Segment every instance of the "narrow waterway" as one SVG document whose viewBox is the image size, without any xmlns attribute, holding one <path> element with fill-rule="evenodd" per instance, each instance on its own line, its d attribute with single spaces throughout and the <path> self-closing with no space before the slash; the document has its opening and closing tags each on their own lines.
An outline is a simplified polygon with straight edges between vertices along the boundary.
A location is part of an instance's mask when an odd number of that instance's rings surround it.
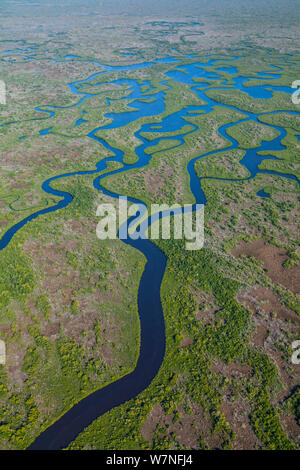
<svg viewBox="0 0 300 470">
<path fill-rule="evenodd" d="M 206 63 L 180 64 L 180 70 L 174 69 L 166 73 L 167 80 L 162 83 L 170 87 L 174 80 L 188 85 L 206 105 L 188 106 L 177 112 L 163 118 L 160 123 L 144 124 L 135 135 L 141 141 L 141 145 L 136 148 L 137 162 L 132 165 L 123 164 L 124 152 L 109 145 L 101 136 L 101 131 L 122 127 L 145 116 L 158 116 L 165 111 L 165 92 L 161 91 L 151 95 L 152 102 L 139 101 L 145 97 L 141 88 L 150 82 L 141 83 L 132 79 L 121 79 L 109 82 L 101 82 L 128 86 L 132 92 L 125 98 L 135 100 L 129 105 L 133 111 L 116 114 L 112 113 L 105 115 L 113 120 L 110 124 L 95 129 L 87 135 L 108 149 L 113 156 L 103 159 L 92 170 L 66 173 L 50 178 L 41 185 L 45 193 L 62 198 L 58 203 L 36 211 L 13 226 L 0 239 L 0 250 L 4 249 L 19 230 L 32 220 L 47 213 L 57 211 L 69 205 L 73 199 L 72 194 L 54 189 L 51 184 L 57 180 L 77 175 L 95 175 L 94 188 L 113 198 L 118 198 L 120 195 L 110 191 L 102 185 L 102 180 L 109 175 L 125 172 L 133 168 L 141 168 L 147 166 L 155 153 L 149 154 L 145 151 L 163 140 L 177 141 L 173 149 L 184 146 L 184 138 L 189 134 L 199 130 L 198 125 L 192 124 L 192 130 L 172 137 L 163 137 L 148 141 L 143 135 L 148 132 L 172 132 L 179 131 L 188 124 L 183 117 L 211 112 L 217 106 L 238 111 L 246 117 L 239 121 L 221 126 L 218 131 L 228 142 L 228 147 L 212 151 L 196 157 L 188 163 L 187 168 L 190 178 L 190 187 L 196 202 L 206 204 L 206 198 L 201 186 L 201 179 L 196 174 L 195 163 L 198 159 L 226 150 L 239 148 L 239 143 L 227 133 L 227 129 L 245 121 L 258 121 L 259 114 L 250 113 L 231 106 L 223 105 L 208 97 L 206 91 L 212 88 L 205 83 L 196 83 L 193 79 L 203 77 L 212 80 L 220 80 L 219 72 L 226 69 L 231 74 L 235 74 L 239 71 L 230 63 L 237 61 L 238 57 L 226 59 L 230 66 L 220 66 L 212 73 L 205 69 L 219 62 L 223 65 L 224 59 L 212 59 Z M 29 449 L 63 449 L 82 431 L 97 418 L 106 412 L 135 397 L 148 387 L 157 374 L 163 361 L 165 350 L 165 330 L 163 313 L 160 296 L 160 290 L 166 266 L 166 256 L 148 239 L 127 239 L 122 241 L 140 251 L 145 257 L 147 262 L 138 289 L 138 308 L 140 320 L 141 338 L 139 355 L 135 370 L 111 384 L 89 395 L 73 407 L 40 435 Z M 247 179 L 254 178 L 257 173 L 276 174 L 299 182 L 294 175 L 258 170 L 263 159 L 276 157 L 257 155 L 262 150 L 272 151 L 285 149 L 281 141 L 286 135 L 285 129 L 274 125 L 267 125 L 279 131 L 279 136 L 268 142 L 262 141 L 259 147 L 248 150 L 240 163 L 246 167 L 250 175 Z M 167 58 L 140 64 L 116 67 L 99 64 L 106 71 L 94 74 L 86 80 L 80 80 L 69 85 L 70 90 L 79 96 L 79 101 L 68 108 L 74 108 L 96 95 L 81 91 L 82 84 L 89 84 L 91 89 L 100 85 L 91 82 L 98 76 L 114 71 L 124 71 L 153 66 L 157 63 L 173 63 L 175 59 Z M 293 93 L 288 87 L 279 87 L 267 85 L 245 86 L 253 77 L 235 77 L 231 88 L 245 92 L 254 99 L 270 99 L 274 90 Z M 53 106 L 43 106 L 35 109 L 48 115 L 40 120 L 47 121 L 47 126 L 39 132 L 42 137 L 51 131 L 50 122 L 63 107 Z M 276 73 L 260 73 L 257 78 L 273 80 L 279 77 L 281 68 L 276 66 Z M 123 163 L 122 168 L 100 175 L 111 161 Z M 85 121 L 81 118 L 73 124 L 78 127 Z M 76 59 L 76 56 L 65 56 L 62 60 Z M 143 206 L 143 202 L 128 198 Z"/>
</svg>

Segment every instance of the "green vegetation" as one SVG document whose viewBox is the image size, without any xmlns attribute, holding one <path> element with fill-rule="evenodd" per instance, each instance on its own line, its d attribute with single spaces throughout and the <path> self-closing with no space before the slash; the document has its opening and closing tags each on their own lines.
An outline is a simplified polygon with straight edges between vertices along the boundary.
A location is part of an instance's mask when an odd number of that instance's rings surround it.
<svg viewBox="0 0 300 470">
<path fill-rule="evenodd" d="M 158 244 L 168 256 L 168 267 L 162 290 L 162 296 L 168 337 L 166 358 L 158 375 L 151 386 L 137 398 L 99 418 L 70 445 L 70 449 L 87 448 L 113 449 L 152 448 L 141 436 L 140 431 L 143 422 L 154 405 L 160 403 L 166 415 L 173 414 L 175 421 L 180 406 L 187 410 L 199 403 L 210 416 L 214 432 L 218 437 L 224 448 L 230 448 L 235 435 L 220 411 L 225 387 L 232 394 L 237 386 L 248 401 L 254 431 L 267 449 L 291 449 L 295 446 L 286 436 L 281 426 L 278 413 L 271 403 L 270 393 L 274 393 L 277 382 L 277 374 L 276 369 L 268 357 L 252 347 L 248 341 L 251 333 L 251 315 L 234 299 L 240 284 L 221 274 L 227 264 L 208 250 L 187 253 L 180 242 L 172 243 L 165 241 Z M 233 361 L 243 364 L 249 364 L 254 371 L 251 375 L 240 380 L 229 379 L 211 372 L 211 366 L 216 358 L 227 364 Z M 213 293 L 218 310 L 210 324 L 206 324 L 195 316 L 199 307 L 193 293 L 196 289 L 204 300 L 206 293 Z M 169 435 L 153 439 L 153 448 L 178 448 L 179 444 L 174 437 Z M 178 348 L 183 335 L 188 335 L 192 344 L 186 348 Z"/>
<path fill-rule="evenodd" d="M 258 169 L 299 176 L 299 109 L 285 92 L 274 91 L 271 99 L 255 99 L 244 92 L 233 89 L 236 76 L 252 77 L 244 86 L 290 86 L 299 67 L 299 51 L 289 58 L 290 44 L 297 50 L 299 25 L 294 11 L 288 29 L 282 27 L 277 39 L 266 34 L 265 15 L 253 25 L 249 16 L 243 18 L 243 31 L 234 30 L 229 36 L 222 20 L 204 16 L 200 23 L 185 17 L 179 20 L 145 21 L 145 17 L 103 17 L 85 7 L 84 15 L 68 15 L 68 20 L 56 21 L 57 9 L 47 2 L 39 29 L 30 17 L 22 34 L 37 41 L 29 53 L 3 51 L 33 46 L 27 41 L 19 41 L 15 25 L 31 11 L 31 5 L 19 4 L 18 22 L 11 14 L 16 2 L 0 6 L 7 16 L 3 24 L 6 39 L 0 42 L 1 79 L 9 83 L 8 106 L 1 109 L 0 128 L 3 159 L 0 170 L 0 237 L 12 226 L 39 209 L 56 205 L 61 198 L 44 193 L 41 183 L 56 175 L 93 171 L 94 175 L 66 176 L 51 183 L 52 187 L 75 196 L 68 208 L 39 217 L 22 228 L 0 255 L 0 336 L 7 344 L 7 364 L 0 367 L 0 449 L 23 449 L 81 398 L 133 371 L 139 352 L 138 286 L 145 262 L 142 254 L 118 240 L 99 241 L 96 237 L 96 204 L 117 202 L 94 189 L 93 180 L 102 174 L 109 174 L 102 182 L 106 189 L 149 203 L 194 203 L 187 166 L 193 158 L 205 197 L 205 247 L 197 252 L 186 251 L 181 241 L 156 241 L 169 260 L 161 291 L 166 327 L 167 354 L 156 379 L 141 395 L 95 420 L 68 448 L 75 449 L 169 449 L 200 448 L 235 449 L 241 447 L 291 450 L 299 445 L 294 429 L 286 429 L 285 415 L 293 415 L 299 425 L 299 390 L 290 361 L 290 342 L 297 337 L 299 298 L 291 282 L 299 264 L 299 228 L 295 222 L 299 200 L 297 181 L 275 174 L 257 174 L 254 179 L 240 162 L 248 149 L 259 147 L 262 141 L 272 141 L 280 134 L 274 125 L 286 131 L 283 150 L 260 152 L 279 158 L 263 160 Z M 142 114 L 123 127 L 109 126 L 118 112 L 136 117 L 139 105 L 159 103 L 157 115 Z M 115 155 L 101 143 L 87 136 L 97 128 L 95 136 L 123 153 L 123 162 L 109 161 L 101 172 L 95 171 L 98 163 Z M 162 120 L 184 110 L 180 127 L 170 132 L 162 132 Z M 174 70 L 184 72 L 189 63 L 200 75 L 183 83 L 172 79 Z M 206 101 L 197 96 L 199 88 L 218 103 L 205 113 Z M 265 265 L 264 247 L 273 248 L 274 265 Z M 222 125 L 240 146 L 232 151 L 231 141 L 218 131 Z M 153 62 L 153 66 L 122 70 L 122 65 L 149 62 Z M 137 166 L 139 149 L 149 158 L 148 166 Z M 252 242 L 262 240 L 264 245 L 252 253 L 246 250 Z M 141 87 L 138 99 L 132 96 L 131 80 Z M 170 54 L 178 61 L 164 63 L 155 60 Z M 268 19 L 270 31 L 278 31 L 274 15 Z M 257 122 L 248 118 L 247 112 L 261 113 Z M 220 67 L 236 67 L 237 71 L 221 71 L 213 78 Z M 271 196 L 265 199 L 256 194 L 262 189 Z M 275 74 L 270 79 L 257 75 L 261 72 Z M 111 173 L 127 164 L 127 172 Z M 106 71 L 100 64 L 119 66 Z M 50 134 L 41 135 L 40 130 L 51 128 Z M 84 10 L 76 1 L 76 12 Z M 60 11 L 65 11 L 65 2 L 61 2 Z M 80 58 L 64 58 L 71 53 Z M 123 52 L 135 54 L 124 58 Z"/>
<path fill-rule="evenodd" d="M 265 141 L 270 141 L 274 139 L 280 135 L 279 131 L 273 128 L 268 126 L 264 126 L 254 121 L 249 120 L 236 125 L 228 129 L 227 133 L 239 142 L 241 148 L 245 148 L 245 149 L 258 147 L 263 139 Z"/>
<path fill-rule="evenodd" d="M 246 178 L 250 176 L 250 174 L 246 168 L 239 164 L 245 154 L 245 151 L 239 149 L 235 149 L 212 154 L 206 157 L 201 158 L 196 162 L 195 167 L 198 176 L 202 178 L 209 177 L 216 178 L 220 178 L 239 179 Z"/>
<path fill-rule="evenodd" d="M 25 227 L 0 254 L 0 264 L 2 273 L 1 296 L 1 339 L 5 339 L 7 346 L 7 366 L 1 366 L 1 390 L 0 397 L 1 413 L 0 432 L 2 448 L 25 448 L 45 428 L 84 396 L 127 373 L 134 368 L 137 359 L 139 339 L 137 306 L 136 302 L 137 288 L 144 263 L 142 256 L 129 247 L 125 247 L 119 240 L 100 243 L 90 227 L 96 212 L 96 193 L 87 182 L 86 178 L 79 177 L 68 183 L 56 182 L 56 186 L 65 191 L 73 190 L 74 202 L 57 217 L 53 213 L 37 219 Z M 21 386 L 15 383 L 16 378 L 10 374 L 16 360 L 21 361 L 21 368 L 17 372 L 18 381 L 22 379 Z M 84 243 L 75 230 L 70 231 L 71 227 L 81 227 L 81 232 L 85 237 Z M 40 233 L 46 234 L 41 241 Z M 51 268 L 57 274 L 51 275 Z"/>
<path fill-rule="evenodd" d="M 298 385 L 292 392 L 284 404 L 284 406 L 288 411 L 293 413 L 295 417 L 297 423 L 300 427 L 300 388 Z"/>
</svg>

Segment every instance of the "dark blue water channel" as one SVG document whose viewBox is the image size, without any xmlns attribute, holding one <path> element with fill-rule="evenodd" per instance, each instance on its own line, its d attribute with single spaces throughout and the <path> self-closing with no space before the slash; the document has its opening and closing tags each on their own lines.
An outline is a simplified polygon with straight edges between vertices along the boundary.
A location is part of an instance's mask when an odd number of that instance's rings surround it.
<svg viewBox="0 0 300 470">
<path fill-rule="evenodd" d="M 232 77 L 230 82 L 223 76 L 222 71 L 234 76 L 238 69 L 230 63 L 238 61 L 238 57 L 212 59 L 198 58 L 200 62 L 185 64 L 173 65 L 162 84 L 170 88 L 173 81 L 187 84 L 205 104 L 197 106 L 187 106 L 157 122 L 142 125 L 135 135 L 141 143 L 135 150 L 137 161 L 133 165 L 123 164 L 124 151 L 109 145 L 101 136 L 101 131 L 122 127 L 145 116 L 160 116 L 165 110 L 165 91 L 155 91 L 148 80 L 143 82 L 127 78 L 107 82 L 96 83 L 97 78 L 114 71 L 125 71 L 154 66 L 159 63 L 171 64 L 180 61 L 171 57 L 127 66 L 112 66 L 95 63 L 106 70 L 94 74 L 87 79 L 68 84 L 70 90 L 79 97 L 79 102 L 67 108 L 74 108 L 100 92 L 93 93 L 93 87 L 101 87 L 101 83 L 109 83 L 124 86 L 131 92 L 121 99 L 134 100 L 128 105 L 132 110 L 120 113 L 110 113 L 105 115 L 111 122 L 90 132 L 88 137 L 98 142 L 110 151 L 111 156 L 100 160 L 94 169 L 61 174 L 50 178 L 41 185 L 45 193 L 62 198 L 59 202 L 38 211 L 25 218 L 10 228 L 0 239 L 0 250 L 4 249 L 19 230 L 32 220 L 47 213 L 54 212 L 68 206 L 73 201 L 73 194 L 54 189 L 53 185 L 57 180 L 78 175 L 95 175 L 94 188 L 113 198 L 119 198 L 120 195 L 110 191 L 102 185 L 102 180 L 109 175 L 125 172 L 133 168 L 141 168 L 148 165 L 155 152 L 147 155 L 146 150 L 164 140 L 171 140 L 175 149 L 182 146 L 187 135 L 200 130 L 196 124 L 191 124 L 184 119 L 189 116 L 209 113 L 217 106 L 238 111 L 245 116 L 239 121 L 221 126 L 218 131 L 228 142 L 228 146 L 196 157 L 188 163 L 187 168 L 190 178 L 190 187 L 196 203 L 206 204 L 206 198 L 201 186 L 202 178 L 197 176 L 195 169 L 195 163 L 198 159 L 227 150 L 239 148 L 239 143 L 227 133 L 228 129 L 242 122 L 251 121 L 258 122 L 258 117 L 266 113 L 256 114 L 244 111 L 232 106 L 223 105 L 208 97 L 205 92 L 217 81 L 225 86 L 246 93 L 254 99 L 270 99 L 273 95 L 273 91 L 292 92 L 288 87 L 273 86 L 269 84 L 251 86 L 251 79 L 263 78 L 271 81 L 280 77 L 281 67 L 273 66 L 277 73 L 259 72 L 256 77 Z M 34 449 L 63 449 L 82 431 L 97 418 L 106 412 L 135 397 L 148 387 L 157 374 L 162 363 L 165 351 L 165 328 L 160 296 L 161 285 L 167 262 L 165 255 L 149 239 L 133 239 L 129 238 L 121 240 L 139 251 L 146 257 L 146 264 L 138 289 L 138 307 L 140 322 L 140 347 L 138 359 L 134 371 L 83 399 L 43 432 L 29 448 Z M 277 173 L 258 169 L 260 164 L 265 159 L 275 159 L 272 155 L 260 156 L 259 151 L 285 150 L 282 140 L 286 135 L 285 129 L 277 126 L 265 124 L 278 131 L 278 136 L 269 142 L 262 141 L 258 148 L 246 150 L 240 164 L 245 166 L 250 174 L 247 178 L 226 181 L 240 181 L 253 178 L 258 173 L 278 175 L 298 181 L 294 175 Z M 53 106 L 43 106 L 35 109 L 47 115 L 41 121 L 52 119 L 65 107 Z M 149 141 L 144 135 L 151 132 L 176 132 L 180 135 L 160 137 Z M 109 162 L 121 162 L 122 168 L 99 175 L 106 169 Z M 80 61 L 78 57 L 70 54 L 58 59 L 59 61 L 70 60 Z M 88 121 L 82 117 L 87 114 L 83 111 L 81 117 L 74 122 L 74 127 Z M 42 137 L 52 131 L 52 127 L 46 127 L 39 132 Z M 132 198 L 127 199 L 145 208 L 143 203 Z M 179 132 L 188 123 L 191 129 L 187 132 Z M 213 82 L 194 82 L 194 78 L 209 80 Z M 267 197 L 267 193 L 259 191 L 258 196 Z M 10 122 L 2 125 L 10 125 L 15 122 Z M 152 90 L 153 94 L 146 94 Z M 214 71 L 210 70 L 214 66 Z"/>
</svg>

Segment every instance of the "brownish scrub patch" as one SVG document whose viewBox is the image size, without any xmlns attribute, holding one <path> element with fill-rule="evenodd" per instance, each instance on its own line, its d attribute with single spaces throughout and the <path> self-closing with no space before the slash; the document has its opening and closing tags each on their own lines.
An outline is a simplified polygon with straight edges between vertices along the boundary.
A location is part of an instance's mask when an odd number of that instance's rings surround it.
<svg viewBox="0 0 300 470">
<path fill-rule="evenodd" d="M 145 173 L 145 182 L 147 191 L 151 193 L 151 194 L 163 196 L 163 189 L 165 185 L 166 178 L 169 178 L 173 173 L 172 169 L 163 161 L 160 165 L 159 170 L 155 169 L 152 169 L 146 172 Z"/>
<path fill-rule="evenodd" d="M 102 155 L 96 153 L 99 149 L 94 145 L 86 145 L 86 137 L 81 137 L 76 139 L 65 140 L 58 145 L 57 144 L 59 137 L 50 134 L 44 137 L 45 144 L 42 147 L 40 139 L 34 139 L 34 130 L 31 131 L 32 137 L 30 140 L 30 149 L 23 143 L 19 143 L 18 147 L 8 148 L 5 154 L 5 166 L 1 168 L 20 168 L 26 172 L 24 177 L 29 178 L 30 174 L 35 173 L 30 170 L 33 161 L 36 166 L 47 165 L 51 168 L 57 169 L 58 161 L 60 165 L 68 165 L 64 168 L 68 168 L 69 163 L 81 160 L 86 161 L 91 158 L 96 161 L 100 160 Z M 41 121 L 39 129 L 48 126 Z M 14 188 L 22 188 L 22 185 L 14 185 Z"/>
<path fill-rule="evenodd" d="M 293 414 L 288 415 L 285 414 L 281 416 L 281 423 L 288 437 L 295 440 L 300 444 L 300 428 L 296 421 L 296 420 Z"/>
<path fill-rule="evenodd" d="M 196 301 L 198 305 L 198 311 L 196 314 L 196 319 L 206 324 L 210 324 L 214 322 L 216 313 L 221 309 L 217 306 L 213 295 L 206 292 L 200 291 L 192 290 L 192 292 L 195 297 Z"/>
<path fill-rule="evenodd" d="M 268 335 L 268 329 L 263 325 L 256 325 L 256 329 L 253 335 L 252 336 L 252 341 L 255 345 L 260 347 L 264 347 L 265 341 L 267 339 Z"/>
<path fill-rule="evenodd" d="M 49 242 L 45 243 L 42 239 L 29 239 L 24 244 L 24 251 L 29 254 L 32 260 L 34 271 L 38 272 L 41 280 L 40 286 L 36 286 L 35 291 L 25 304 L 31 315 L 39 317 L 40 313 L 36 304 L 36 296 L 41 295 L 46 296 L 50 305 L 50 311 L 47 318 L 41 318 L 40 324 L 44 335 L 56 340 L 62 335 L 72 338 L 79 344 L 83 345 L 90 358 L 99 357 L 108 366 L 114 366 L 117 359 L 118 347 L 122 325 L 115 321 L 115 317 L 110 314 L 109 303 L 120 304 L 122 297 L 119 283 L 116 278 L 116 273 L 112 270 L 107 279 L 107 284 L 102 288 L 99 284 L 99 273 L 92 273 L 86 277 L 81 270 L 68 262 L 68 253 L 76 253 L 79 249 L 82 256 L 89 250 L 90 244 L 94 242 L 94 238 L 88 239 L 89 233 L 95 230 L 94 224 L 86 219 L 79 221 L 73 219 L 63 222 L 63 233 L 70 238 L 62 238 L 56 243 Z M 86 244 L 84 248 L 79 248 L 77 234 L 85 235 Z M 96 337 L 95 330 L 96 323 L 99 329 L 100 338 Z M 111 256 L 117 257 L 117 253 L 111 251 Z M 76 308 L 72 308 L 76 301 Z"/>
<path fill-rule="evenodd" d="M 264 268 L 268 270 L 267 274 L 273 281 L 280 284 L 295 293 L 299 293 L 300 285 L 300 265 L 293 266 L 290 268 L 284 268 L 282 265 L 288 258 L 286 250 L 272 245 L 267 245 L 263 239 L 258 239 L 248 243 L 242 241 L 239 246 L 231 251 L 234 256 L 238 257 L 242 255 L 253 256 L 264 263 Z"/>
<path fill-rule="evenodd" d="M 181 193 L 181 185 L 179 181 L 173 168 L 170 167 L 166 162 L 162 161 L 158 169 L 154 168 L 144 172 L 145 184 L 146 189 L 148 193 L 156 199 L 160 200 L 162 198 L 166 195 L 166 181 L 172 181 L 172 186 L 175 191 L 174 197 L 177 201 L 177 195 Z"/>
<path fill-rule="evenodd" d="M 252 450 L 260 448 L 261 444 L 252 429 L 249 416 L 250 411 L 247 404 L 245 400 L 240 399 L 233 402 L 230 401 L 228 397 L 224 397 L 226 398 L 221 406 L 221 411 L 224 415 L 226 420 L 230 426 L 230 428 L 237 434 L 233 442 L 233 446 L 234 450 Z"/>
<path fill-rule="evenodd" d="M 19 183 L 15 182 L 17 183 L 13 183 L 10 185 L 10 189 L 26 189 L 30 187 L 30 184 L 28 183 Z"/>
<path fill-rule="evenodd" d="M 88 219 L 83 217 L 81 221 L 74 219 L 70 219 L 66 221 L 64 226 L 67 233 L 68 232 L 69 232 L 77 234 L 86 234 L 87 231 L 91 232 L 95 232 L 96 228 L 96 223 Z"/>
<path fill-rule="evenodd" d="M 115 359 L 115 352 L 112 345 L 117 342 L 120 332 L 120 326 L 115 324 L 111 325 L 99 310 L 95 311 L 84 311 L 84 313 L 71 317 L 63 319 L 61 323 L 62 324 L 63 332 L 66 336 L 73 338 L 77 343 L 85 346 L 85 350 L 90 351 L 90 356 L 93 357 L 95 353 L 99 354 L 108 366 L 112 365 Z M 94 324 L 99 321 L 101 322 L 101 344 L 96 345 L 96 338 L 94 332 Z M 84 330 L 89 333 L 86 337 L 82 334 Z"/>
<path fill-rule="evenodd" d="M 285 322 L 290 321 L 293 323 L 299 323 L 299 316 L 294 312 L 281 304 L 279 296 L 270 289 L 266 287 L 260 286 L 245 290 L 241 291 L 237 296 L 237 300 L 245 306 L 254 313 L 259 314 L 267 315 L 269 317 L 275 316 L 281 320 Z"/>
<path fill-rule="evenodd" d="M 48 337 L 52 337 L 55 338 L 59 333 L 60 327 L 58 321 L 57 323 L 48 324 L 45 328 L 43 334 Z"/>
<path fill-rule="evenodd" d="M 154 405 L 152 410 L 142 425 L 141 430 L 141 434 L 147 441 L 151 442 L 154 436 L 155 431 L 159 425 L 160 426 L 168 431 L 163 435 L 171 438 L 175 436 L 176 441 L 185 449 L 200 449 L 199 439 L 202 438 L 210 449 L 221 449 L 222 439 L 216 434 L 212 435 L 212 422 L 209 414 L 204 412 L 202 408 L 195 403 L 191 414 L 185 413 L 182 407 L 178 407 L 179 419 L 175 422 L 173 422 L 175 414 L 173 413 L 167 416 L 160 405 Z"/>
<path fill-rule="evenodd" d="M 179 346 L 181 348 L 187 347 L 191 345 L 192 343 L 193 345 L 193 339 L 186 335 L 184 335 L 182 340 Z"/>
<path fill-rule="evenodd" d="M 204 309 L 199 311 L 196 316 L 198 320 L 200 320 L 205 324 L 210 324 L 214 322 L 216 313 L 221 309 L 217 307 L 214 307 L 206 306 Z"/>
<path fill-rule="evenodd" d="M 254 346 L 262 347 L 265 354 L 267 354 L 276 367 L 278 373 L 278 377 L 282 383 L 283 387 L 282 391 L 275 396 L 274 401 L 275 404 L 280 402 L 289 396 L 290 392 L 299 382 L 300 370 L 300 366 L 292 364 L 290 358 L 291 334 L 294 338 L 299 332 L 299 327 L 300 319 L 298 315 L 281 304 L 278 295 L 273 293 L 270 289 L 260 286 L 260 287 L 248 289 L 240 292 L 236 299 L 247 308 L 254 313 L 253 318 L 255 325 L 255 330 L 250 340 Z"/>
<path fill-rule="evenodd" d="M 211 367 L 211 371 L 214 373 L 222 374 L 228 378 L 239 377 L 245 377 L 250 378 L 252 375 L 252 368 L 248 365 L 243 365 L 235 363 L 232 363 L 228 365 L 222 362 L 215 360 L 214 364 Z"/>
<path fill-rule="evenodd" d="M 22 370 L 23 363 L 26 352 L 26 348 L 23 349 L 13 341 L 7 345 L 7 358 L 6 369 L 11 383 L 20 387 L 23 385 L 27 377 L 27 376 Z"/>
<path fill-rule="evenodd" d="M 29 240 L 24 243 L 24 251 L 30 254 L 36 266 L 44 273 L 43 291 L 49 295 L 50 301 L 53 297 L 53 310 L 56 314 L 61 313 L 61 307 L 70 305 L 75 295 L 79 303 L 79 311 L 88 311 L 90 302 L 107 302 L 112 300 L 111 290 L 115 290 L 113 297 L 114 303 L 119 303 L 120 299 L 120 295 L 117 282 L 113 277 L 109 280 L 111 289 L 102 291 L 101 292 L 98 288 L 94 294 L 79 296 L 77 294 L 81 287 L 87 287 L 88 283 L 87 279 L 81 279 L 81 272 L 68 264 L 66 256 L 67 252 L 76 252 L 79 241 L 72 239 L 68 239 L 56 244 L 51 244 L 43 245 L 41 240 Z M 89 278 L 89 282 L 95 286 L 100 276 L 95 274 Z M 87 228 L 85 228 L 85 233 L 87 232 Z"/>
<path fill-rule="evenodd" d="M 27 331 L 28 317 L 21 312 L 16 308 L 16 315 L 18 318 L 19 323 L 17 329 L 14 323 L 4 324 L 0 324 L 0 336 L 2 339 L 9 338 L 6 342 L 6 370 L 8 374 L 9 382 L 14 386 L 21 387 L 28 376 L 22 371 L 22 367 L 27 348 L 23 346 L 27 346 L 33 342 L 32 338 Z"/>
</svg>

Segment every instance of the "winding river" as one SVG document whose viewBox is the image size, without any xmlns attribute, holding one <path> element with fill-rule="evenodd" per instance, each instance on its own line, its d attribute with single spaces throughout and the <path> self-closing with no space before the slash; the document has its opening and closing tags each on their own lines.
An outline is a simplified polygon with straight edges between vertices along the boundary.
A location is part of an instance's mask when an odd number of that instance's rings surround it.
<svg viewBox="0 0 300 470">
<path fill-rule="evenodd" d="M 199 155 L 188 163 L 187 168 L 190 178 L 190 187 L 196 203 L 206 204 L 205 195 L 201 187 L 201 179 L 196 174 L 195 163 L 200 158 L 228 150 L 239 148 L 239 143 L 226 133 L 229 128 L 245 121 L 258 121 L 259 116 L 279 112 L 255 114 L 241 110 L 235 107 L 221 104 L 206 95 L 206 91 L 213 88 L 206 83 L 195 82 L 193 78 L 221 79 L 219 72 L 226 71 L 234 76 L 238 73 L 237 68 L 232 65 L 240 57 L 213 59 L 203 63 L 203 57 L 193 64 L 184 64 L 179 60 L 168 58 L 126 66 L 109 66 L 97 63 L 105 71 L 94 74 L 90 78 L 69 84 L 70 90 L 79 97 L 79 101 L 68 108 L 77 106 L 96 95 L 81 90 L 83 85 L 90 85 L 91 90 L 97 83 L 90 84 L 98 77 L 113 71 L 125 71 L 154 66 L 158 63 L 181 63 L 166 74 L 166 80 L 161 83 L 171 87 L 173 81 L 188 84 L 191 88 L 206 104 L 197 106 L 187 106 L 177 112 L 163 118 L 160 123 L 144 124 L 135 135 L 141 141 L 141 145 L 136 148 L 137 162 L 131 165 L 122 163 L 124 155 L 121 150 L 110 146 L 101 136 L 101 130 L 118 128 L 145 116 L 158 116 L 165 111 L 165 91 L 160 91 L 149 96 L 154 99 L 150 102 L 140 101 L 146 97 L 142 91 L 142 86 L 152 84 L 132 79 L 121 79 L 103 83 L 112 83 L 120 86 L 125 85 L 130 88 L 130 95 L 125 97 L 134 101 L 129 105 L 133 111 L 116 114 L 105 114 L 112 119 L 110 124 L 95 129 L 89 133 L 88 137 L 100 143 L 109 150 L 113 156 L 105 158 L 98 163 L 95 169 L 62 174 L 46 180 L 42 185 L 44 193 L 62 198 L 59 202 L 36 211 L 13 226 L 0 239 L 0 250 L 4 249 L 19 230 L 32 220 L 47 213 L 57 211 L 69 205 L 73 199 L 72 194 L 52 188 L 52 183 L 57 180 L 77 175 L 95 175 L 94 188 L 113 198 L 121 196 L 108 190 L 100 182 L 109 175 L 125 172 L 133 168 L 141 168 L 147 166 L 155 153 L 147 154 L 146 149 L 168 139 L 178 142 L 172 148 L 183 146 L 186 135 L 198 131 L 198 125 L 191 124 L 193 130 L 171 137 L 162 137 L 149 141 L 143 135 L 147 132 L 172 132 L 179 131 L 188 124 L 184 117 L 211 112 L 216 105 L 237 111 L 246 117 L 239 121 L 221 126 L 218 131 L 229 142 L 227 147 Z M 138 360 L 134 371 L 84 398 L 41 434 L 28 449 L 61 449 L 66 447 L 76 436 L 101 415 L 135 397 L 148 387 L 157 374 L 164 358 L 165 348 L 165 327 L 160 295 L 160 289 L 167 262 L 165 255 L 149 240 L 140 238 L 135 240 L 129 237 L 122 241 L 140 251 L 147 260 L 138 291 L 138 308 L 140 320 L 141 340 Z M 285 147 L 281 142 L 286 135 L 285 129 L 274 125 L 264 124 L 280 132 L 277 138 L 267 142 L 263 140 L 258 148 L 248 150 L 240 163 L 246 167 L 250 175 L 246 178 L 226 181 L 241 181 L 254 178 L 257 173 L 271 174 L 293 179 L 299 183 L 298 179 L 293 175 L 260 170 L 259 165 L 264 159 L 276 157 L 257 155 L 261 151 L 283 150 Z M 293 90 L 287 87 L 264 85 L 249 86 L 250 80 L 259 78 L 274 80 L 280 77 L 281 67 L 269 65 L 277 70 L 273 72 L 259 72 L 257 77 L 233 77 L 233 85 L 229 86 L 224 78 L 222 84 L 228 88 L 242 91 L 255 99 L 270 99 L 274 90 L 291 94 Z M 52 106 L 43 106 L 35 109 L 47 115 L 42 121 L 51 119 L 64 107 Z M 106 169 L 109 162 L 120 162 L 124 167 L 99 175 Z M 57 61 L 78 60 L 76 56 L 69 55 Z M 48 126 L 40 131 L 41 136 L 51 132 L 52 127 Z M 214 65 L 218 66 L 213 73 L 205 69 Z M 74 124 L 79 127 L 84 121 L 83 116 Z M 144 207 L 143 203 L 132 198 L 127 199 Z M 292 114 L 300 114 L 295 112 L 287 111 Z M 32 54 L 29 59 L 34 60 Z M 10 122 L 2 125 L 14 124 Z M 20 139 L 27 138 L 21 135 Z"/>
</svg>

